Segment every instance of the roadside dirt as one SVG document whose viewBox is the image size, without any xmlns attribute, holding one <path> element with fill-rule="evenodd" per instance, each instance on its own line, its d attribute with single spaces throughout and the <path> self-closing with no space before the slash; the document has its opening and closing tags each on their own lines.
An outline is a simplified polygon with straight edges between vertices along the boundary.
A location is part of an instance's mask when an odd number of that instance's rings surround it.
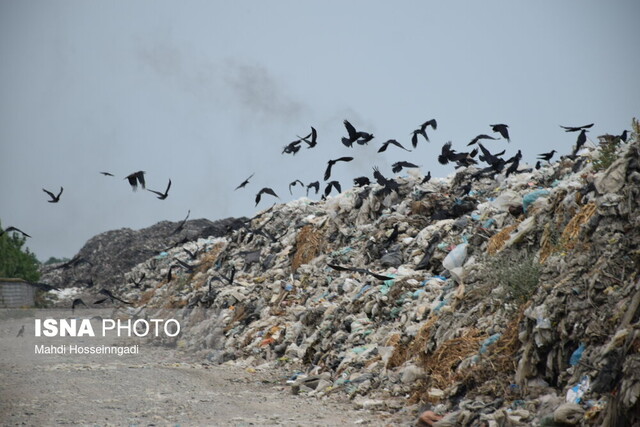
<svg viewBox="0 0 640 427">
<path fill-rule="evenodd" d="M 192 360 L 172 349 L 148 345 L 139 347 L 139 355 L 55 355 L 35 354 L 35 345 L 60 345 L 60 338 L 35 338 L 33 320 L 3 319 L 0 324 L 0 419 L 3 425 L 119 425 L 227 426 L 276 425 L 307 426 L 370 425 L 409 425 L 392 423 L 384 414 L 355 409 L 353 403 L 338 394 L 323 400 L 306 396 L 295 396 L 290 393 L 282 372 L 246 370 L 238 366 L 212 365 Z M 15 337 L 23 324 L 27 326 L 23 337 Z M 113 342 L 108 345 L 131 345 L 132 342 Z M 96 345 L 77 338 L 79 345 Z"/>
</svg>

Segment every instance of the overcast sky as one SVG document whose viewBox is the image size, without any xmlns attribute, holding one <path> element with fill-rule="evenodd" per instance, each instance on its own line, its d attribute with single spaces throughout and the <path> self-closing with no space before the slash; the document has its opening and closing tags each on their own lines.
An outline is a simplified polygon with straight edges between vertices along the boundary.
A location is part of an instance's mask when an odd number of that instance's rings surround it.
<svg viewBox="0 0 640 427">
<path fill-rule="evenodd" d="M 417 163 L 437 177 L 451 174 L 453 166 L 438 166 L 436 158 L 442 144 L 450 140 L 460 152 L 476 134 L 492 132 L 488 124 L 507 123 L 511 133 L 507 156 L 521 149 L 527 162 L 551 148 L 567 154 L 577 135 L 563 132 L 558 126 L 596 123 L 589 135 L 592 140 L 602 133 L 620 134 L 640 112 L 639 1 L 604 2 L 600 0 L 515 2 L 339 1 L 16 1 L 0 0 L 0 218 L 3 228 L 13 225 L 34 236 L 26 244 L 43 261 L 51 256 L 72 257 L 94 234 L 123 227 L 139 229 L 163 220 L 182 220 L 190 208 L 192 219 L 252 215 L 277 200 L 268 195 L 254 208 L 255 193 L 264 186 L 273 187 L 283 202 L 305 195 L 299 187 L 289 196 L 288 183 L 296 179 L 309 182 L 321 179 L 328 159 L 346 155 L 356 156 L 355 162 L 335 165 L 333 174 L 347 189 L 356 175 L 371 175 L 373 164 L 391 177 L 390 164 L 401 159 Z M 375 153 L 381 143 L 392 137 L 409 147 L 411 130 L 430 118 L 438 119 L 438 130 L 428 132 L 431 140 L 410 153 L 391 148 L 384 154 Z M 167 199 L 162 202 L 146 191 L 132 192 L 124 177 L 135 170 L 145 170 L 148 188 L 163 191 L 169 178 L 174 182 Z M 340 142 L 344 119 L 376 136 L 367 147 L 345 148 Z M 318 130 L 318 147 L 282 156 L 282 146 L 309 132 L 312 125 Z M 59 204 L 49 204 L 42 187 L 57 193 L 62 185 L 65 189 Z M 233 191 L 252 172 L 256 173 L 247 188 Z M 506 141 L 493 141 L 486 146 L 502 150 Z M 98 171 L 110 171 L 115 177 L 103 177 Z"/>
</svg>

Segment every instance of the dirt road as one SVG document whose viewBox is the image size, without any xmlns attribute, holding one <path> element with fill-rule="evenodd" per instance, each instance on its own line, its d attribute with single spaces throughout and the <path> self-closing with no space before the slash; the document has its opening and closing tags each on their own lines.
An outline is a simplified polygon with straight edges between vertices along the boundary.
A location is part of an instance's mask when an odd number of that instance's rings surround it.
<svg viewBox="0 0 640 427">
<path fill-rule="evenodd" d="M 33 325 L 24 321 L 3 319 L 0 324 L 0 417 L 3 425 L 126 425 L 145 426 L 152 425 L 209 426 L 290 425 L 294 426 L 389 425 L 382 415 L 363 410 L 356 410 L 351 402 L 337 400 L 338 396 L 323 401 L 312 397 L 291 395 L 281 373 L 262 371 L 250 372 L 238 366 L 211 365 L 188 359 L 175 350 L 152 346 L 140 346 L 138 355 L 105 355 L 35 354 L 35 345 L 58 346 L 60 338 L 34 338 Z M 22 324 L 27 324 L 24 337 L 16 337 Z M 81 339 L 77 339 L 81 345 L 88 345 Z M 122 342 L 117 345 L 127 345 L 133 342 Z"/>
</svg>

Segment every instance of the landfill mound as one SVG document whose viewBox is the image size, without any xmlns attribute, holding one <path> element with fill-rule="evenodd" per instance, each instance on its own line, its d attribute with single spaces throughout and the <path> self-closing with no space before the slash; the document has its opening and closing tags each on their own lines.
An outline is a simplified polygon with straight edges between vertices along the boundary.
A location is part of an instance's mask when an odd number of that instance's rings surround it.
<svg viewBox="0 0 640 427">
<path fill-rule="evenodd" d="M 109 289 L 121 286 L 125 280 L 125 273 L 138 264 L 170 247 L 179 246 L 203 236 L 221 236 L 240 224 L 244 219 L 229 218 L 213 222 L 206 219 L 200 219 L 181 222 L 162 221 L 152 226 L 138 230 L 124 228 L 99 234 L 90 239 L 72 259 L 66 262 L 42 266 L 41 271 L 41 281 L 58 288 L 101 288 Z"/>
<path fill-rule="evenodd" d="M 255 369 L 285 368 L 290 374 L 291 391 L 320 397 L 344 392 L 360 407 L 409 417 L 430 409 L 439 426 L 593 425 L 628 426 L 640 424 L 640 269 L 640 143 L 636 135 L 627 143 L 618 142 L 607 163 L 603 146 L 522 173 L 470 180 L 476 169 L 467 167 L 449 178 L 427 181 L 417 174 L 398 178 L 398 191 L 389 191 L 377 184 L 354 188 L 319 203 L 304 199 L 270 207 L 227 236 L 199 239 L 151 258 L 131 269 L 126 278 L 145 276 L 150 286 L 143 292 L 129 284 L 122 292 L 126 299 L 136 301 L 138 315 L 150 317 L 164 310 L 179 310 L 183 333 L 169 343 L 215 363 L 237 363 Z"/>
</svg>

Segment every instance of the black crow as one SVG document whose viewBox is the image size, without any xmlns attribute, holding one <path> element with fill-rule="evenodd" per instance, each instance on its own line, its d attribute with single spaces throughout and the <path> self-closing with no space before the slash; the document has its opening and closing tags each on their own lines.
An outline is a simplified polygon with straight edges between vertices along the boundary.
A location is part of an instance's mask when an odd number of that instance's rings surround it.
<svg viewBox="0 0 640 427">
<path fill-rule="evenodd" d="M 403 168 L 419 168 L 419 166 L 409 162 L 405 161 L 398 161 L 400 162 L 395 162 L 392 166 L 392 172 L 397 173 L 401 172 Z"/>
<path fill-rule="evenodd" d="M 541 162 L 539 161 L 537 161 L 535 165 L 535 169 L 538 170 L 541 168 Z"/>
<path fill-rule="evenodd" d="M 83 306 L 88 307 L 83 301 L 83 300 L 79 298 L 77 298 L 73 300 L 71 309 L 73 313 L 77 305 L 85 305 Z"/>
<path fill-rule="evenodd" d="M 183 230 L 184 227 L 190 214 L 190 210 L 188 210 L 188 212 L 186 216 L 170 234 L 171 235 L 175 234 Z"/>
<path fill-rule="evenodd" d="M 576 146 L 573 152 L 574 155 L 579 151 L 586 142 L 587 139 L 586 134 L 587 131 L 585 129 L 581 130 L 577 138 L 576 145 Z"/>
<path fill-rule="evenodd" d="M 510 142 L 510 139 L 508 131 L 508 125 L 504 124 L 493 124 L 489 126 L 491 126 L 493 131 L 496 132 L 500 133 L 503 138 Z"/>
<path fill-rule="evenodd" d="M 324 197 L 328 196 L 334 187 L 336 189 L 339 194 L 341 191 L 341 187 L 338 181 L 333 180 L 328 183 L 324 191 Z"/>
<path fill-rule="evenodd" d="M 105 176 L 113 176 L 111 177 L 115 176 L 113 174 L 109 172 L 102 171 L 99 173 Z"/>
<path fill-rule="evenodd" d="M 317 133 L 316 129 L 312 126 L 311 129 L 311 133 L 308 135 L 304 137 L 299 137 L 301 141 L 303 141 L 308 144 L 308 149 L 315 147 L 317 144 Z"/>
<path fill-rule="evenodd" d="M 127 179 L 132 188 L 133 191 L 136 191 L 138 183 L 140 184 L 143 189 L 146 189 L 145 184 L 146 186 L 144 175 L 147 172 L 143 171 L 140 171 L 132 173 L 123 179 Z"/>
<path fill-rule="evenodd" d="M 424 176 L 423 180 L 422 178 L 421 184 L 423 184 L 429 182 L 431 178 L 431 172 L 429 171 L 426 176 Z"/>
<path fill-rule="evenodd" d="M 576 132 L 591 128 L 594 124 L 595 123 L 592 123 L 587 125 L 575 127 L 568 126 L 564 126 L 560 125 L 560 127 L 564 129 L 566 133 L 567 132 Z"/>
<path fill-rule="evenodd" d="M 4 234 L 5 233 L 12 232 L 12 231 L 21 233 L 24 237 L 32 238 L 31 237 L 31 236 L 23 231 L 15 227 L 11 226 L 3 230 L 0 229 L 0 236 Z"/>
<path fill-rule="evenodd" d="M 23 337 L 24 335 L 25 327 L 26 326 L 22 325 L 16 336 L 17 337 Z"/>
<path fill-rule="evenodd" d="M 429 139 L 426 130 L 427 126 L 431 126 L 433 130 L 437 129 L 437 122 L 434 118 L 421 124 L 419 128 L 413 131 L 412 132 L 412 140 L 411 138 L 412 145 L 415 149 L 417 147 L 418 139 L 418 135 L 422 135 L 428 143 Z"/>
<path fill-rule="evenodd" d="M 51 199 L 52 200 L 48 200 L 49 203 L 58 203 L 61 195 L 63 191 L 63 187 L 61 187 L 60 192 L 56 195 L 55 195 L 51 192 L 43 188 L 42 190 L 46 193 L 48 194 Z"/>
<path fill-rule="evenodd" d="M 141 285 L 143 280 L 145 279 L 146 275 L 147 274 L 143 273 L 142 274 L 137 280 L 132 278 L 131 277 L 130 281 L 134 286 L 136 288 L 140 288 Z"/>
<path fill-rule="evenodd" d="M 279 198 L 279 196 L 275 193 L 273 189 L 265 187 L 266 188 L 262 188 L 257 194 L 255 200 L 256 206 L 258 205 L 261 199 L 261 195 L 265 193 L 273 196 Z"/>
<path fill-rule="evenodd" d="M 543 153 L 539 154 L 537 158 L 540 159 L 548 161 L 550 164 L 550 160 L 554 155 L 555 152 L 556 154 L 556 150 L 553 150 L 547 153 Z"/>
<path fill-rule="evenodd" d="M 292 195 L 292 191 L 291 188 L 299 183 L 302 187 L 306 187 L 305 186 L 303 182 L 299 180 L 294 180 L 296 181 L 291 182 L 288 187 L 291 195 Z"/>
<path fill-rule="evenodd" d="M 467 146 L 470 146 L 477 143 L 479 140 L 483 139 L 487 139 L 496 140 L 497 138 L 484 134 L 479 134 L 481 135 L 478 135 L 467 144 Z"/>
<path fill-rule="evenodd" d="M 300 149 L 300 145 L 302 142 L 301 138 L 292 142 L 285 146 L 282 152 L 282 154 L 291 154 L 295 155 Z"/>
<path fill-rule="evenodd" d="M 399 187 L 398 183 L 395 180 L 384 177 L 377 167 L 373 167 L 374 173 L 373 171 L 373 176 L 378 184 L 384 187 L 383 193 L 387 194 L 393 191 L 398 191 Z"/>
<path fill-rule="evenodd" d="M 168 184 L 164 193 L 161 193 L 161 192 L 149 189 L 147 190 L 149 191 L 156 194 L 158 199 L 163 200 L 167 198 L 169 189 L 170 189 L 171 185 L 171 181 L 169 178 Z"/>
<path fill-rule="evenodd" d="M 307 197 L 308 195 L 309 189 L 312 188 L 315 190 L 315 194 L 318 194 L 319 190 L 319 185 L 320 187 L 319 181 L 315 181 L 315 182 L 310 183 L 306 186 L 307 192 Z"/>
<path fill-rule="evenodd" d="M 389 139 L 388 141 L 384 142 L 377 152 L 380 153 L 386 151 L 386 150 L 390 144 L 394 145 L 406 151 L 411 152 L 409 151 L 412 151 L 407 149 L 394 139 Z"/>
<path fill-rule="evenodd" d="M 340 158 L 328 161 L 328 165 L 325 171 L 324 178 L 325 181 L 329 179 L 330 178 L 332 166 L 336 163 L 340 161 L 345 162 L 349 162 L 353 160 L 353 157 L 340 157 Z"/>
<path fill-rule="evenodd" d="M 451 144 L 452 146 L 451 140 L 443 145 L 441 149 L 441 153 L 438 157 L 438 162 L 443 165 L 445 165 L 449 163 L 454 155 L 456 154 L 455 150 L 451 150 Z"/>
<path fill-rule="evenodd" d="M 55 269 L 65 269 L 73 267 L 75 268 L 77 266 L 82 263 L 86 263 L 92 266 L 94 265 L 90 262 L 90 261 L 79 255 L 75 255 L 71 260 L 67 261 L 60 265 L 54 268 Z"/>
<path fill-rule="evenodd" d="M 362 187 L 370 184 L 370 181 L 368 177 L 363 176 L 361 177 L 354 178 L 354 185 L 359 186 L 357 187 Z"/>
<path fill-rule="evenodd" d="M 115 299 L 116 300 L 125 304 L 133 304 L 130 302 L 128 302 L 121 299 L 115 296 L 108 290 L 103 288 L 98 293 L 104 295 L 112 301 L 113 303 Z"/>
<path fill-rule="evenodd" d="M 627 142 L 628 136 L 628 131 L 626 130 L 624 130 L 618 138 L 624 142 Z"/>
<path fill-rule="evenodd" d="M 183 251 L 188 255 L 191 260 L 195 260 L 200 250 L 200 248 L 195 248 L 197 249 L 193 252 L 185 248 L 183 248 Z"/>
<path fill-rule="evenodd" d="M 238 189 L 243 188 L 248 184 L 250 179 L 254 176 L 255 173 L 253 173 L 239 185 L 234 189 L 234 191 Z"/>
<path fill-rule="evenodd" d="M 343 122 L 346 129 L 348 133 L 348 138 L 342 137 L 342 143 L 348 147 L 352 147 L 353 143 L 356 142 L 361 145 L 367 144 L 370 140 L 374 138 L 372 134 L 365 132 L 361 131 L 357 131 L 354 127 L 348 120 L 344 120 Z"/>
<path fill-rule="evenodd" d="M 518 169 L 520 159 L 515 159 L 517 160 L 512 161 L 510 166 L 506 169 L 505 174 L 506 177 L 513 173 L 516 173 Z M 507 163 L 509 162 L 504 162 Z"/>
</svg>

